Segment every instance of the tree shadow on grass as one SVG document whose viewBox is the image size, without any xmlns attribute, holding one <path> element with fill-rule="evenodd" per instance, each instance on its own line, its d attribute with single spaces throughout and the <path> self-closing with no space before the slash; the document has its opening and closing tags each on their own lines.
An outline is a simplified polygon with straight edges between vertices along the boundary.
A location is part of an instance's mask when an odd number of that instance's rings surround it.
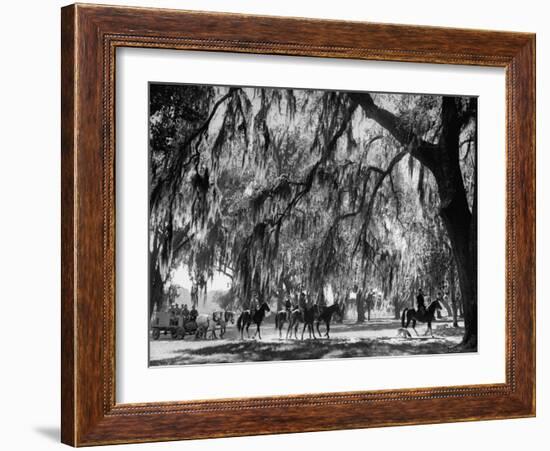
<svg viewBox="0 0 550 451">
<path fill-rule="evenodd" d="M 249 340 L 227 342 L 198 349 L 184 349 L 176 351 L 173 357 L 151 361 L 150 366 L 166 366 L 188 364 L 215 363 L 229 363 L 263 361 L 304 360 L 330 358 L 339 358 L 414 355 L 441 354 L 463 352 L 455 347 L 456 343 L 441 337 L 435 339 L 422 337 L 409 339 L 387 338 L 349 340 L 345 339 L 289 340 L 278 342 L 265 342 Z"/>
<path fill-rule="evenodd" d="M 361 323 L 352 322 L 336 323 L 331 323 L 331 331 L 344 331 L 348 332 L 359 331 L 377 331 L 389 329 L 396 329 L 401 327 L 401 320 L 384 318 L 384 319 L 377 318 L 370 321 L 365 320 L 365 321 Z M 446 328 L 452 325 L 452 319 L 440 319 L 433 322 L 433 328 Z M 416 328 L 422 334 L 427 324 L 418 322 Z M 322 322 L 319 329 L 324 333 L 325 328 Z M 455 328 L 454 330 L 459 330 Z"/>
</svg>

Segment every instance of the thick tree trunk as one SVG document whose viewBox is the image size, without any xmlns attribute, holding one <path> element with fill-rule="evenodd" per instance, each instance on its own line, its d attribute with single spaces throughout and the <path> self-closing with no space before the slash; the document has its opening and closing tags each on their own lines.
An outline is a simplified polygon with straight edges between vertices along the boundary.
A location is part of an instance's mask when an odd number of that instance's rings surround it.
<svg viewBox="0 0 550 451">
<path fill-rule="evenodd" d="M 360 289 L 357 294 L 356 300 L 357 312 L 357 323 L 363 323 L 365 320 L 365 309 L 363 295 L 363 293 Z"/>
<path fill-rule="evenodd" d="M 449 292 L 450 290 L 451 303 L 453 323 L 453 327 L 458 328 L 458 304 L 456 295 L 455 274 L 455 266 L 454 261 L 451 265 L 450 275 Z"/>
<path fill-rule="evenodd" d="M 392 302 L 393 300 L 394 315 L 394 319 L 400 320 L 400 314 L 401 314 L 399 306 L 400 306 L 399 297 L 399 295 L 395 294 L 393 297 Z"/>
<path fill-rule="evenodd" d="M 370 292 L 368 296 L 367 294 L 365 305 L 367 312 L 367 321 L 370 321 L 371 319 L 371 312 L 374 306 L 372 293 L 371 295 Z"/>
<path fill-rule="evenodd" d="M 441 215 L 450 239 L 457 268 L 460 289 L 463 302 L 465 330 L 465 334 L 463 338 L 463 344 L 469 347 L 477 347 L 477 279 L 474 266 L 475 254 L 472 254 L 472 250 L 470 234 L 470 225 L 471 217 L 467 205 L 461 205 L 457 200 L 453 200 L 450 205 L 441 209 Z"/>
<path fill-rule="evenodd" d="M 453 299 L 452 306 L 452 310 L 453 326 L 454 328 L 458 328 L 459 327 L 458 323 L 457 310 L 457 306 L 456 299 Z"/>
<path fill-rule="evenodd" d="M 445 97 L 443 101 L 442 112 L 442 134 L 440 140 L 441 151 L 436 161 L 436 165 L 431 169 L 437 182 L 441 205 L 440 214 L 450 240 L 457 271 L 464 312 L 465 334 L 463 338 L 463 345 L 468 348 L 476 349 L 477 345 L 477 270 L 476 266 L 477 234 L 476 193 L 474 193 L 473 214 L 469 208 L 459 161 L 459 150 L 460 122 L 458 118 L 456 99 Z"/>
<path fill-rule="evenodd" d="M 157 310 L 161 309 L 164 297 L 163 280 L 157 265 L 154 264 L 154 259 L 153 261 L 150 255 L 149 268 L 150 276 L 149 309 L 150 316 L 154 310 L 156 305 Z"/>
</svg>

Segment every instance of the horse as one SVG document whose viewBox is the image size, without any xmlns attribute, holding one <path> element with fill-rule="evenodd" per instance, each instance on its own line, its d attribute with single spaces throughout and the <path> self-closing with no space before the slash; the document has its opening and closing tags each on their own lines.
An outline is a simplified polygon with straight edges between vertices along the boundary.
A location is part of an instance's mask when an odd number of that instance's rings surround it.
<svg viewBox="0 0 550 451">
<path fill-rule="evenodd" d="M 196 324 L 196 330 L 195 337 L 198 338 L 206 338 L 207 332 L 210 326 L 210 319 L 209 315 L 205 314 L 199 314 L 196 318 L 195 320 Z"/>
<path fill-rule="evenodd" d="M 227 327 L 227 323 L 234 324 L 235 320 L 234 321 L 235 314 L 233 311 L 229 311 L 217 311 L 213 312 L 212 317 L 213 325 L 211 333 L 212 333 L 212 338 L 217 338 L 216 333 L 216 329 L 219 329 L 220 334 L 220 338 L 223 338 Z"/>
<path fill-rule="evenodd" d="M 286 335 L 286 338 L 292 338 L 292 331 L 294 331 L 294 338 L 297 339 L 297 331 L 299 324 L 304 322 L 302 310 L 297 308 L 290 311 L 289 316 L 289 324 Z"/>
<path fill-rule="evenodd" d="M 299 325 L 302 323 L 304 324 L 301 337 L 302 341 L 306 327 L 308 328 L 309 336 L 311 338 L 312 334 L 314 339 L 316 338 L 314 330 L 314 323 L 319 314 L 319 308 L 317 304 L 315 304 L 309 307 L 297 308 L 290 312 L 289 326 L 288 326 L 286 338 L 292 338 L 292 333 L 294 330 L 294 338 L 297 339 L 297 333 Z"/>
<path fill-rule="evenodd" d="M 281 340 L 282 336 L 282 330 L 285 323 L 289 322 L 290 325 L 291 314 L 291 310 L 289 310 L 285 309 L 285 310 L 278 311 L 275 316 L 275 329 L 279 331 L 279 337 Z M 288 336 L 288 332 L 287 330 L 287 334 Z"/>
<path fill-rule="evenodd" d="M 266 314 L 266 312 L 270 312 L 270 308 L 266 302 L 263 302 L 261 306 L 252 314 L 249 310 L 244 310 L 239 317 L 237 321 L 237 328 L 241 335 L 241 339 L 243 339 L 243 333 L 246 327 L 247 337 L 249 338 L 249 328 L 252 322 L 256 324 L 257 329 L 253 337 L 254 339 L 257 334 L 261 340 L 261 335 L 260 326 Z"/>
<path fill-rule="evenodd" d="M 415 329 L 416 321 L 427 323 L 427 327 L 426 331 L 424 335 L 431 334 L 432 338 L 434 337 L 431 325 L 435 318 L 436 312 L 443 308 L 438 300 L 434 300 L 426 309 L 423 314 L 414 309 L 410 308 L 405 308 L 402 313 L 401 320 L 402 328 L 407 329 L 412 320 L 412 327 L 418 337 L 419 333 Z"/>
<path fill-rule="evenodd" d="M 326 338 L 330 338 L 329 334 L 330 328 L 330 324 L 333 314 L 337 314 L 341 319 L 344 314 L 344 303 L 339 304 L 336 302 L 330 306 L 323 308 L 320 313 L 317 319 L 316 324 L 317 332 L 321 338 L 321 333 L 319 327 L 321 321 L 323 321 L 325 325 L 326 329 L 326 333 L 325 334 Z"/>
<path fill-rule="evenodd" d="M 303 317 L 304 322 L 304 326 L 302 331 L 301 340 L 303 340 L 304 334 L 307 326 L 310 340 L 312 335 L 314 339 L 316 339 L 314 327 L 314 321 L 318 318 L 319 314 L 319 307 L 316 303 L 310 307 L 305 306 Z"/>
</svg>

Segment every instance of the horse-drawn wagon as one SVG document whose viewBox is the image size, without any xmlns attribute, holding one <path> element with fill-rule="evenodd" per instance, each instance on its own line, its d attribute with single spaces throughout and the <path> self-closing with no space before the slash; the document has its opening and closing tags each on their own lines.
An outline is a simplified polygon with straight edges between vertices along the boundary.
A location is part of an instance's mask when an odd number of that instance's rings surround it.
<svg viewBox="0 0 550 451">
<path fill-rule="evenodd" d="M 168 334 L 168 332 L 173 339 L 183 339 L 187 335 L 193 335 L 197 338 L 206 337 L 206 331 L 204 327 L 197 324 L 197 321 L 181 314 L 177 314 L 173 312 L 155 312 L 151 320 L 151 328 L 152 338 L 157 341 L 160 337 L 161 333 Z"/>
</svg>

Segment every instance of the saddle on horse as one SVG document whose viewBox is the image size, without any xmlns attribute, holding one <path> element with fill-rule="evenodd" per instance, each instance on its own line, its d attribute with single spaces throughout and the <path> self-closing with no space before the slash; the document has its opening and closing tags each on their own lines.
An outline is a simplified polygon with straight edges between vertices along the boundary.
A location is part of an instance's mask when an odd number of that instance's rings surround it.
<svg viewBox="0 0 550 451">
<path fill-rule="evenodd" d="M 415 310 L 415 316 L 419 319 L 424 319 L 426 316 L 427 311 L 425 306 L 419 306 L 417 310 Z"/>
</svg>

